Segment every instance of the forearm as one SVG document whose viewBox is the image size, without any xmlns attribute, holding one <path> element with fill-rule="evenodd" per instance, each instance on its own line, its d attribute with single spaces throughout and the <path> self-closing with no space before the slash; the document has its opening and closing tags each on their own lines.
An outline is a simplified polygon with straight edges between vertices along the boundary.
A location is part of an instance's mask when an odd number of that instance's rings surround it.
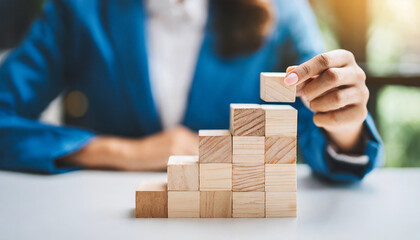
<svg viewBox="0 0 420 240">
<path fill-rule="evenodd" d="M 197 134 L 183 127 L 175 127 L 173 129 L 161 132 L 154 135 L 139 139 L 134 139 L 104 136 L 93 139 L 89 144 L 79 151 L 58 160 L 58 164 L 62 164 L 96 169 L 101 168 L 130 171 L 158 171 L 166 169 L 167 162 L 170 155 L 198 155 L 198 138 Z"/>
<path fill-rule="evenodd" d="M 105 137 L 98 137 L 93 140 L 85 147 L 79 151 L 58 160 L 58 164 L 77 166 L 85 168 L 98 169 L 132 170 L 147 171 L 162 170 L 166 164 L 164 161 L 165 155 L 159 152 L 158 146 L 154 145 L 154 138 L 152 137 L 141 139 L 140 140 L 114 137 Z"/>
</svg>

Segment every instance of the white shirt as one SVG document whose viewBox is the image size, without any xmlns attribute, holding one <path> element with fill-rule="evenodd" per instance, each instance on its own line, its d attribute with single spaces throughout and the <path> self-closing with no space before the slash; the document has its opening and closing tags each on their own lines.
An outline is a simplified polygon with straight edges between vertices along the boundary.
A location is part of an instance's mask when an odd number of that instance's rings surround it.
<svg viewBox="0 0 420 240">
<path fill-rule="evenodd" d="M 176 126 L 182 122 L 185 112 L 190 89 L 194 75 L 197 60 L 204 34 L 204 29 L 207 18 L 208 0 L 147 0 L 146 5 L 148 14 L 147 23 L 147 37 L 149 69 L 151 82 L 152 92 L 163 126 L 166 129 Z M 348 163 L 364 165 L 370 160 L 367 156 L 358 156 L 358 157 L 339 154 L 329 145 L 326 152 L 335 160 Z"/>
<path fill-rule="evenodd" d="M 207 18 L 208 0 L 148 0 L 146 5 L 149 15 L 147 22 L 147 37 L 149 69 L 151 82 L 152 92 L 163 126 L 166 129 L 173 127 L 181 123 L 186 110 L 187 100 L 192 83 L 194 73 L 199 51 L 201 46 L 204 34 L 203 33 Z"/>
</svg>

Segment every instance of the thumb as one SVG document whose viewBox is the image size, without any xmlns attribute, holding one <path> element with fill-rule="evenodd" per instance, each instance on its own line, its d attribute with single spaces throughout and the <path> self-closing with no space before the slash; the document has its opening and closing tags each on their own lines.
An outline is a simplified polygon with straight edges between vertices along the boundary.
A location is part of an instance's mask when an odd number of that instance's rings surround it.
<svg viewBox="0 0 420 240">
<path fill-rule="evenodd" d="M 289 66 L 286 70 L 286 74 L 287 74 L 294 70 L 299 66 L 295 65 L 293 66 Z"/>
</svg>

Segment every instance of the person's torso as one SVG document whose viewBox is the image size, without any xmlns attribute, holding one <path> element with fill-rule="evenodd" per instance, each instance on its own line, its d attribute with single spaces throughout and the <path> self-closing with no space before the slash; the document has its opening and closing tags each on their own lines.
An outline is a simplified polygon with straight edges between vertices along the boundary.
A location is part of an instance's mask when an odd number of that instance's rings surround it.
<svg viewBox="0 0 420 240">
<path fill-rule="evenodd" d="M 67 50 L 66 78 L 68 85 L 67 93 L 78 92 L 86 101 L 87 107 L 83 114 L 76 116 L 69 114 L 73 111 L 66 111 L 65 121 L 67 124 L 91 129 L 101 134 L 112 134 L 136 137 L 155 133 L 163 128 L 152 94 L 149 76 L 145 22 L 147 16 L 142 1 L 132 0 L 122 2 L 111 0 L 107 1 L 71 1 L 68 5 L 68 12 L 74 20 L 69 25 L 70 46 Z M 229 103 L 261 103 L 259 96 L 259 72 L 283 70 L 282 52 L 286 43 L 285 34 L 278 25 L 261 48 L 254 53 L 230 59 L 221 58 L 215 48 L 215 34 L 212 30 L 210 13 L 194 72 L 182 124 L 194 130 L 203 129 L 225 129 L 229 127 Z M 178 58 L 182 62 L 182 55 Z"/>
</svg>

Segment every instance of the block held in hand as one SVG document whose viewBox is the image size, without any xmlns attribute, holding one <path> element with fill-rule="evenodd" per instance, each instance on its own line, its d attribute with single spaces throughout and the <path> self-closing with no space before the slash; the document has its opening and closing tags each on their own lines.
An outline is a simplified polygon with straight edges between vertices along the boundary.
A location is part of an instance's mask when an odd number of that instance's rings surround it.
<svg viewBox="0 0 420 240">
<path fill-rule="evenodd" d="M 260 73 L 260 97 L 263 101 L 268 102 L 295 102 L 296 96 L 296 86 L 289 86 L 284 83 L 284 80 L 286 76 L 286 73 L 266 72 Z"/>
</svg>

